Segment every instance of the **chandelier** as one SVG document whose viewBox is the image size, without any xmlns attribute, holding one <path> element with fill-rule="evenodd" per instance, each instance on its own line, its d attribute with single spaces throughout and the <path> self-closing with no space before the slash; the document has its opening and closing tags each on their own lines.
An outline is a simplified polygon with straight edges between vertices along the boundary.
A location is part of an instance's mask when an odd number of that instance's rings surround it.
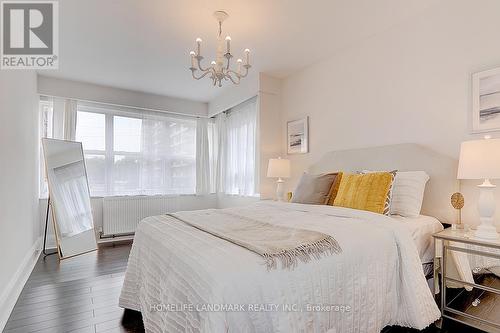
<svg viewBox="0 0 500 333">
<path fill-rule="evenodd" d="M 242 59 L 237 59 L 237 70 L 230 69 L 230 63 L 233 56 L 231 53 L 231 40 L 230 36 L 222 37 L 222 22 L 227 19 L 229 15 L 223 11 L 215 11 L 214 16 L 218 22 L 219 29 L 217 43 L 216 59 L 211 62 L 211 66 L 207 68 L 203 68 L 201 63 L 204 58 L 201 54 L 201 38 L 196 38 L 196 52 L 191 50 L 191 65 L 190 69 L 194 79 L 199 80 L 206 76 L 212 79 L 213 85 L 221 87 L 223 80 L 229 80 L 234 84 L 239 84 L 242 78 L 246 77 L 251 66 L 249 62 L 250 49 L 244 49 L 245 59 L 244 65 Z M 197 77 L 197 71 L 201 72 Z"/>
</svg>

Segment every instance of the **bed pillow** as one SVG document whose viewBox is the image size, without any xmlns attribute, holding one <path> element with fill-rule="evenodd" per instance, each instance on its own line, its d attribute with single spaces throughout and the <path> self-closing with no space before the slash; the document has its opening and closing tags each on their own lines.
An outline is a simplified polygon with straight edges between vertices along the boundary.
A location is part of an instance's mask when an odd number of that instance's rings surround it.
<svg viewBox="0 0 500 333">
<path fill-rule="evenodd" d="M 315 204 L 323 205 L 327 203 L 331 194 L 331 188 L 337 177 L 338 173 L 332 173 L 316 175 L 312 175 L 305 172 L 300 179 L 298 184 L 293 193 L 291 201 L 292 203 Z"/>
<path fill-rule="evenodd" d="M 392 180 L 390 188 L 385 202 L 383 214 L 387 216 L 391 214 L 391 209 L 392 197 L 393 193 L 394 181 L 397 173 L 397 169 L 389 172 L 392 176 Z M 374 171 L 364 170 L 360 173 L 363 174 L 377 172 L 381 172 L 379 171 Z"/>
<path fill-rule="evenodd" d="M 369 211 L 381 214 L 383 214 L 388 194 L 393 182 L 393 176 L 388 172 L 372 172 L 374 173 L 358 174 L 344 174 L 341 179 L 338 192 L 334 202 L 334 206 L 350 208 Z"/>
<path fill-rule="evenodd" d="M 408 171 L 406 172 L 397 172 L 394 183 L 391 206 L 391 214 L 401 215 L 405 217 L 417 217 L 420 215 L 426 184 L 430 178 L 426 172 L 422 171 Z"/>
</svg>

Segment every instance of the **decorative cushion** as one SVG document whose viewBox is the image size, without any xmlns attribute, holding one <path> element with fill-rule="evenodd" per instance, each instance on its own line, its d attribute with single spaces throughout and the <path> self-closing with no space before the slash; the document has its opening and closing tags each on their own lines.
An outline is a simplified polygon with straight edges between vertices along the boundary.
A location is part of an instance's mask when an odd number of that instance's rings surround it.
<svg viewBox="0 0 500 333">
<path fill-rule="evenodd" d="M 359 174 L 344 174 L 342 177 L 337 195 L 334 201 L 334 206 L 337 206 L 362 210 L 383 214 L 388 195 L 393 181 L 393 175 L 388 172 L 373 172 L 375 173 Z"/>
<path fill-rule="evenodd" d="M 394 183 L 395 178 L 397 174 L 397 170 L 389 171 L 392 177 L 392 180 L 388 195 L 387 194 L 386 202 L 385 202 L 383 214 L 388 216 L 391 212 L 391 206 L 393 193 Z M 382 172 L 380 171 L 374 171 L 364 170 L 360 173 L 363 174 L 377 172 Z"/>
<path fill-rule="evenodd" d="M 403 172 L 399 171 L 396 175 L 394 182 L 393 192 L 391 204 L 391 214 L 400 215 L 406 217 L 418 217 L 421 211 L 423 200 L 426 184 L 430 178 L 426 172 L 422 171 L 411 171 Z"/>
<path fill-rule="evenodd" d="M 338 173 L 332 173 L 316 175 L 312 175 L 307 173 L 304 173 L 301 178 L 295 190 L 294 190 L 291 202 L 295 203 L 310 204 L 318 204 L 323 205 L 327 203 L 331 194 L 332 185 L 337 177 Z"/>
</svg>

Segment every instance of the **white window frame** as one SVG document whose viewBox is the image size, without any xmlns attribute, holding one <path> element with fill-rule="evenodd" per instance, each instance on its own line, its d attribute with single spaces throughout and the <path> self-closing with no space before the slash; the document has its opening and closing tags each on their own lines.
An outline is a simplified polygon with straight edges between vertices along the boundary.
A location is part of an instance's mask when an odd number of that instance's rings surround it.
<svg viewBox="0 0 500 333">
<path fill-rule="evenodd" d="M 98 114 L 103 114 L 105 117 L 105 144 L 104 151 L 100 150 L 84 149 L 84 155 L 95 155 L 104 156 L 105 162 L 105 172 L 104 174 L 106 187 L 105 192 L 109 194 L 105 196 L 113 196 L 110 194 L 113 190 L 113 168 L 115 157 L 116 155 L 127 156 L 132 156 L 140 158 L 142 153 L 138 152 L 114 151 L 114 117 L 117 116 L 137 119 L 141 119 L 145 118 L 131 112 L 125 112 L 118 111 L 112 108 L 108 109 L 104 109 L 99 107 L 93 106 L 90 107 L 85 104 L 78 106 L 77 112 L 84 112 Z M 143 195 L 139 193 L 135 195 Z"/>
<path fill-rule="evenodd" d="M 84 149 L 84 156 L 89 155 L 97 155 L 104 156 L 105 160 L 105 183 L 106 185 L 105 194 L 94 195 L 93 197 L 114 196 L 113 191 L 113 168 L 115 156 L 119 155 L 124 156 L 135 156 L 141 159 L 141 152 L 114 151 L 114 116 L 139 119 L 152 118 L 166 119 L 164 118 L 184 120 L 194 120 L 194 117 L 171 114 L 162 114 L 158 111 L 153 111 L 110 105 L 103 105 L 99 103 L 87 102 L 79 102 L 77 112 L 85 112 L 105 115 L 105 151 Z M 196 188 L 193 188 L 193 192 L 185 193 L 164 194 L 167 195 L 196 195 Z M 141 193 L 130 194 L 133 195 L 145 195 Z M 196 153 L 194 157 L 196 159 Z"/>
</svg>

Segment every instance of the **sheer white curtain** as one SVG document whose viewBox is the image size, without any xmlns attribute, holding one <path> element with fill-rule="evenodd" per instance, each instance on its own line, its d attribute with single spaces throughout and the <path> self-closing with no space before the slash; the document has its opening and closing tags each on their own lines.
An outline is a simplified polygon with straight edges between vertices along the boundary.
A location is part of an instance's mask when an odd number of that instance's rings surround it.
<svg viewBox="0 0 500 333">
<path fill-rule="evenodd" d="M 133 195 L 157 195 L 194 194 L 196 185 L 196 120 L 191 118 L 127 108 L 118 108 L 105 105 L 82 103 L 78 109 L 78 115 L 76 140 L 82 142 L 86 161 L 90 189 L 93 196 Z"/>
<path fill-rule="evenodd" d="M 53 125 L 52 129 L 52 138 L 59 139 L 74 141 L 75 139 L 77 116 L 77 101 L 75 100 L 58 98 L 48 98 L 49 103 L 52 107 L 52 121 Z"/>
<path fill-rule="evenodd" d="M 218 155 L 217 164 L 218 191 L 226 194 L 246 196 L 253 196 L 258 194 L 257 141 L 257 98 L 255 97 L 238 105 L 227 112 L 221 114 L 216 117 Z"/>
<path fill-rule="evenodd" d="M 63 138 L 66 140 L 74 141 L 76 136 L 77 116 L 77 100 L 66 99 L 64 102 L 64 113 Z"/>
<path fill-rule="evenodd" d="M 147 195 L 162 194 L 195 194 L 196 184 L 196 120 L 165 117 L 146 117 L 142 119 L 141 140 L 141 150 L 139 156 L 140 183 L 134 193 L 120 193 L 124 194 L 143 194 Z M 126 179 L 133 182 L 134 175 L 130 174 Z M 116 188 L 114 192 L 118 194 Z"/>
<path fill-rule="evenodd" d="M 209 120 L 206 118 L 197 118 L 196 137 L 196 194 L 201 195 L 205 195 L 210 193 L 211 187 L 211 170 L 210 159 L 209 136 Z"/>
<path fill-rule="evenodd" d="M 221 193 L 225 193 L 225 181 L 226 159 L 226 125 L 226 113 L 225 112 L 218 114 L 215 118 L 215 130 L 214 141 L 215 169 L 215 177 L 214 181 L 216 192 Z"/>
<path fill-rule="evenodd" d="M 48 97 L 42 96 L 40 100 L 39 111 L 40 111 L 39 120 L 40 125 L 39 134 L 40 139 L 43 138 L 49 138 L 69 140 L 74 141 L 75 139 L 77 115 L 77 100 L 52 97 Z M 39 194 L 41 198 L 46 198 L 48 195 L 48 188 L 46 180 L 45 162 L 43 156 L 43 150 L 40 145 L 40 185 Z"/>
</svg>

